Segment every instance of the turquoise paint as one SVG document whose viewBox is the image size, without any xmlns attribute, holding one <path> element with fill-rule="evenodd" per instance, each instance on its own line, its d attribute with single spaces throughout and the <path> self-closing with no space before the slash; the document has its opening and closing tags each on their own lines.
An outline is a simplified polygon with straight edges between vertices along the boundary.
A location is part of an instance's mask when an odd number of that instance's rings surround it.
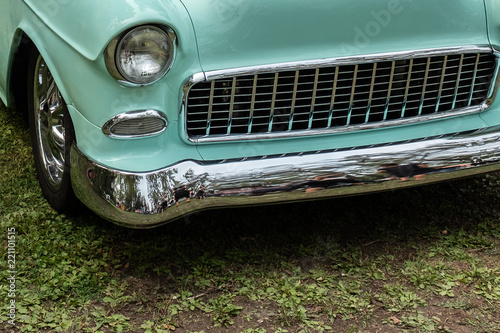
<svg viewBox="0 0 500 333">
<path fill-rule="evenodd" d="M 495 49 L 500 50 L 500 0 L 485 0 L 487 16 L 489 39 L 492 45 Z"/>
<path fill-rule="evenodd" d="M 462 45 L 487 45 L 488 41 L 484 22 L 485 17 L 483 0 L 385 0 L 381 1 L 365 0 L 307 0 L 256 0 L 248 1 L 242 0 L 226 1 L 182 0 L 188 9 L 193 21 L 199 46 L 200 58 L 203 69 L 207 71 L 229 68 L 305 60 L 340 57 Z"/>
<path fill-rule="evenodd" d="M 103 51 L 109 40 L 126 29 L 143 24 L 157 23 L 170 25 L 174 30 L 185 31 L 186 22 L 190 27 L 190 20 L 183 5 L 177 0 L 108 0 L 104 1 L 96 0 L 75 1 L 61 0 L 23 0 L 55 34 L 59 36 L 89 60 L 96 60 Z"/>
<path fill-rule="evenodd" d="M 150 9 L 135 13 L 138 18 L 133 16 L 125 20 L 131 10 L 130 6 L 139 8 L 136 1 L 128 1 L 126 7 L 120 0 L 105 4 L 110 13 L 120 13 L 121 20 L 115 17 L 107 21 L 102 19 L 94 24 L 89 24 L 85 34 L 76 28 L 80 22 L 71 27 L 69 21 L 51 22 L 51 29 L 43 28 L 35 42 L 57 78 L 57 82 L 67 102 L 82 112 L 89 121 L 97 126 L 101 126 L 112 117 L 123 112 L 153 108 L 166 113 L 171 121 L 177 120 L 179 111 L 178 94 L 185 78 L 201 70 L 198 60 L 192 26 L 187 15 L 173 16 L 174 8 L 186 13 L 182 5 L 173 6 L 169 15 L 176 17 L 173 21 L 167 20 L 163 6 L 169 5 L 170 1 L 156 2 L 155 15 L 149 13 L 154 9 Z M 119 83 L 110 76 L 105 66 L 102 52 L 110 40 L 130 26 L 138 25 L 138 22 L 145 23 L 154 22 L 171 26 L 177 33 L 178 40 L 175 61 L 169 73 L 154 85 L 143 87 L 128 87 Z M 62 15 L 70 11 L 80 13 L 79 17 L 92 16 L 95 11 L 88 1 L 84 6 L 90 14 L 83 14 L 82 2 L 69 2 L 52 12 Z M 97 34 L 92 46 L 90 40 L 94 38 L 94 30 L 104 29 L 105 33 Z M 82 41 L 73 42 L 72 38 L 76 38 L 84 34 Z M 52 30 L 62 30 L 66 33 L 54 34 Z M 42 11 L 38 14 L 41 18 L 46 13 Z M 49 49 L 59 52 L 43 52 Z M 147 21 L 145 17 L 151 17 L 151 21 Z M 112 4 L 117 7 L 109 8 Z M 34 31 L 30 36 L 39 32 Z M 22 28 L 29 30 L 29 26 Z M 121 23 L 110 24 L 116 21 Z"/>
<path fill-rule="evenodd" d="M 53 30 L 48 28 L 43 21 L 26 6 L 22 6 L 17 25 L 31 38 L 46 61 L 70 110 L 74 124 L 78 143 L 82 150 L 91 158 L 109 167 L 132 171 L 147 171 L 157 169 L 184 159 L 201 159 L 195 147 L 180 139 L 178 121 L 182 86 L 186 78 L 201 70 L 199 65 L 191 22 L 187 19 L 182 22 L 182 16 L 177 16 L 177 24 L 163 20 L 155 23 L 162 23 L 180 29 L 175 63 L 170 72 L 156 84 L 144 87 L 127 87 L 116 82 L 109 74 L 105 67 L 103 55 L 98 53 L 96 60 L 90 60 L 83 43 L 75 46 L 70 40 L 63 40 L 64 34 L 55 34 Z M 154 109 L 166 113 L 170 124 L 166 132 L 155 137 L 132 140 L 117 140 L 106 137 L 101 130 L 101 125 L 119 113 L 145 109 Z M 99 53 L 106 47 L 107 43 L 99 46 Z M 112 39 L 118 32 L 114 31 L 114 35 L 109 35 L 106 39 Z M 133 26 L 138 22 L 128 22 Z M 181 4 L 181 10 L 186 12 Z"/>
<path fill-rule="evenodd" d="M 201 71 L 324 58 L 465 45 L 488 45 L 483 0 L 389 0 L 376 2 L 372 0 L 307 0 L 278 0 L 226 1 L 182 0 L 190 15 L 178 0 L 113 0 L 107 1 L 25 0 L 31 9 L 17 1 L 10 1 L 8 5 L 0 4 L 0 26 L 5 27 L 0 40 L 2 45 L 11 45 L 15 31 L 19 27 L 31 37 L 46 60 L 67 103 L 75 126 L 79 148 L 92 159 L 108 167 L 128 171 L 149 171 L 159 169 L 185 159 L 210 160 L 359 146 L 405 140 L 475 129 L 500 124 L 498 102 L 482 114 L 459 117 L 401 127 L 300 138 L 195 145 L 186 141 L 183 131 L 184 114 L 179 115 L 183 84 L 188 77 Z M 144 87 L 127 87 L 115 81 L 106 70 L 102 53 L 110 40 L 130 27 L 150 22 L 169 25 L 175 30 L 178 40 L 176 59 L 170 72 L 157 83 Z M 169 125 L 166 133 L 150 138 L 129 140 L 110 139 L 102 133 L 101 126 L 118 113 L 154 108 L 167 114 Z M 0 46 L 0 96 L 5 102 L 9 50 Z M 500 44 L 494 32 L 500 25 L 490 18 L 489 33 L 493 44 Z M 497 14 L 500 1 L 486 1 L 488 8 Z M 4 10 L 7 6 L 15 11 Z"/>
<path fill-rule="evenodd" d="M 89 122 L 72 106 L 68 106 L 75 128 L 78 148 L 91 159 L 107 167 L 119 170 L 135 172 L 143 172 L 157 170 L 183 160 L 200 160 L 201 156 L 195 146 L 186 144 L 179 139 L 178 125 L 177 122 L 169 122 L 167 129 L 164 133 L 153 137 L 138 139 L 112 139 L 103 135 L 101 128 L 94 125 Z"/>
<path fill-rule="evenodd" d="M 10 63 L 12 62 L 13 56 L 18 40 L 16 37 L 16 31 L 17 23 L 20 19 L 23 5 L 19 1 L 5 0 L 0 0 L 0 98 L 8 107 L 12 102 L 8 85 L 10 78 Z M 7 6 L 6 1 L 9 3 L 9 10 L 6 9 Z"/>
</svg>

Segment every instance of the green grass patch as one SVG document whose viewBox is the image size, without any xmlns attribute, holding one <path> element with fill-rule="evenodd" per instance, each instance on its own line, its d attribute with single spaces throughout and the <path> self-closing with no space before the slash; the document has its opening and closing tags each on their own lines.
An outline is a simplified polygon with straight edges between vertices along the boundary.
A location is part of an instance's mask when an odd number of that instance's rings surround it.
<svg viewBox="0 0 500 333">
<path fill-rule="evenodd" d="M 317 332 L 495 332 L 500 329 L 500 269 L 498 265 L 500 227 L 498 206 L 500 175 L 493 174 L 455 182 L 359 197 L 295 204 L 202 212 L 154 230 L 128 230 L 111 224 L 86 211 L 70 216 L 61 215 L 51 209 L 42 197 L 36 179 L 26 122 L 15 110 L 0 106 L 0 249 L 2 255 L 0 295 L 0 331 L 14 329 L 8 322 L 10 300 L 15 300 L 15 331 L 24 332 L 240 332 L 248 333 Z M 15 227 L 15 297 L 11 297 L 8 235 Z"/>
</svg>

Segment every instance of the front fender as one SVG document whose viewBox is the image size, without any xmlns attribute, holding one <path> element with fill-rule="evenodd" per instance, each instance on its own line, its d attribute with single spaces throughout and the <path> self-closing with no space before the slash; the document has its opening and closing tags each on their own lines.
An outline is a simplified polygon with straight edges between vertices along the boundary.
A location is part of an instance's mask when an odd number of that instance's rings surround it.
<svg viewBox="0 0 500 333">
<path fill-rule="evenodd" d="M 183 5 L 177 0 L 151 0 L 147 1 L 131 0 L 127 1 L 117 0 L 102 1 L 98 0 L 75 1 L 65 0 L 24 0 L 27 6 L 58 36 L 89 60 L 96 60 L 111 39 L 126 29 L 145 23 L 152 23 L 167 24 L 176 31 L 187 24 L 191 25 L 190 19 Z"/>
<path fill-rule="evenodd" d="M 24 0 L 29 12 L 24 15 L 19 27 L 34 43 L 49 65 L 59 87 L 67 103 L 72 105 L 78 110 L 93 124 L 100 127 L 108 120 L 120 112 L 130 111 L 140 108 L 154 107 L 168 114 L 170 120 L 176 120 L 179 108 L 164 110 L 163 92 L 167 89 L 177 96 L 181 81 L 200 70 L 193 27 L 189 16 L 183 5 L 177 0 L 151 0 L 147 1 L 131 0 L 126 1 L 110 0 L 105 2 L 94 0 L 79 1 L 59 0 Z M 110 41 L 125 30 L 142 24 L 152 24 L 167 25 L 175 31 L 177 36 L 177 58 L 167 77 L 147 89 L 139 87 L 125 87 L 117 83 L 109 74 L 104 65 L 103 52 Z M 132 96 L 133 101 L 122 103 L 123 96 Z M 144 105 L 144 100 L 149 100 L 151 105 Z M 139 94 L 142 98 L 134 98 L 135 94 Z"/>
<path fill-rule="evenodd" d="M 76 137 L 79 147 L 87 156 L 108 166 L 118 168 L 155 169 L 172 163 L 185 153 L 188 158 L 200 158 L 196 149 L 181 142 L 177 133 L 180 101 L 182 97 L 182 86 L 186 78 L 201 71 L 192 24 L 184 7 L 175 0 L 147 1 L 129 0 L 125 1 L 113 0 L 98 3 L 94 0 L 81 2 L 62 0 L 25 0 L 17 28 L 31 39 L 46 61 L 66 103 L 74 124 Z M 167 75 L 150 86 L 129 86 L 120 84 L 108 72 L 105 65 L 103 52 L 110 40 L 127 29 L 142 24 L 162 24 L 170 26 L 177 34 L 176 58 L 172 67 Z M 139 140 L 113 140 L 102 133 L 101 126 L 118 114 L 138 110 L 156 110 L 166 114 L 169 124 L 166 132 L 151 138 Z M 102 8 L 102 12 L 96 13 L 95 8 Z"/>
</svg>

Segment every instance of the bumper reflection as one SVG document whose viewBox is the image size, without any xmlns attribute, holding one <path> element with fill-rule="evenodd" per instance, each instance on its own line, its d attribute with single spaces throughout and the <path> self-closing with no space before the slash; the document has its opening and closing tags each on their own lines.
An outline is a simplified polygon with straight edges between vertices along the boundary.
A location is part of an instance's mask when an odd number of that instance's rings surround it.
<svg viewBox="0 0 500 333">
<path fill-rule="evenodd" d="M 134 174 L 110 170 L 91 161 L 74 146 L 71 155 L 72 171 L 72 182 L 76 193 L 82 202 L 104 218 L 129 227 L 144 228 L 159 225 L 193 212 L 206 209 L 307 200 L 329 197 L 354 195 L 447 180 L 500 169 L 500 133 L 478 133 L 377 147 L 373 147 L 269 158 L 224 162 L 207 162 L 185 161 L 156 172 Z"/>
</svg>

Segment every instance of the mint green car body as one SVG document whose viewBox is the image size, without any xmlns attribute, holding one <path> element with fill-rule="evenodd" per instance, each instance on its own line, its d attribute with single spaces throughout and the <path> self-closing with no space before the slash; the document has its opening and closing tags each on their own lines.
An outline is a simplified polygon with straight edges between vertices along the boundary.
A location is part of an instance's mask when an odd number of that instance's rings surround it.
<svg viewBox="0 0 500 333">
<path fill-rule="evenodd" d="M 186 134 L 185 94 L 190 80 L 198 74 L 242 70 L 246 72 L 286 64 L 291 68 L 299 64 L 352 58 L 359 59 L 391 54 L 401 54 L 408 58 L 413 52 L 471 47 L 490 49 L 493 55 L 500 49 L 500 0 L 340 0 L 336 1 L 326 0 L 135 0 L 79 1 L 57 0 L 0 0 L 0 98 L 8 106 L 14 103 L 13 73 L 17 50 L 23 39 L 29 39 L 39 51 L 49 68 L 65 101 L 75 129 L 76 147 L 84 158 L 106 170 L 126 174 L 150 174 L 185 161 L 193 162 L 191 171 L 198 172 L 195 165 L 204 165 L 205 161 L 233 161 L 256 157 L 276 156 L 315 151 L 346 150 L 355 147 L 367 147 L 478 131 L 495 132 L 500 124 L 500 101 L 495 101 L 496 83 L 492 85 L 488 99 L 492 102 L 483 110 L 423 121 L 368 129 L 268 137 L 246 137 L 216 141 L 190 140 Z M 177 36 L 174 62 L 167 74 L 154 83 L 142 86 L 119 82 L 107 72 L 104 53 L 109 43 L 127 29 L 146 24 L 169 26 Z M 279 198 L 276 190 L 264 200 L 257 200 L 255 193 L 247 197 L 240 189 L 232 202 L 219 202 L 221 196 L 194 199 L 180 207 L 170 207 L 161 212 L 142 214 L 131 212 L 110 212 L 116 198 L 90 198 L 86 191 L 76 191 L 79 198 L 99 214 L 117 223 L 138 228 L 155 226 L 200 209 L 289 201 L 370 192 L 366 183 L 363 190 L 333 191 L 331 187 L 321 195 L 315 191 L 298 191 L 288 198 Z M 137 110 L 158 110 L 166 115 L 167 127 L 161 134 L 129 139 L 109 137 L 101 129 L 112 117 Z M 448 178 L 460 177 L 498 169 L 493 155 L 490 163 L 460 169 Z M 386 189 L 415 185 L 428 180 L 404 182 L 400 180 L 384 185 Z M 200 187 L 199 180 L 190 183 L 187 175 L 185 184 L 175 183 L 172 188 L 182 185 Z M 490 148 L 485 152 L 477 152 L 480 159 L 488 161 Z M 421 163 L 395 158 L 386 163 Z M 224 200 L 230 200 L 230 187 L 213 190 L 225 191 Z M 74 175 L 76 183 L 87 175 Z M 263 181 L 261 187 L 277 184 Z M 434 180 L 443 180 L 442 172 Z M 109 210 L 98 208 L 110 204 Z M 302 194 L 314 192 L 309 198 Z M 239 188 L 258 188 L 250 185 Z M 472 161 L 458 161 L 468 165 Z"/>
</svg>

